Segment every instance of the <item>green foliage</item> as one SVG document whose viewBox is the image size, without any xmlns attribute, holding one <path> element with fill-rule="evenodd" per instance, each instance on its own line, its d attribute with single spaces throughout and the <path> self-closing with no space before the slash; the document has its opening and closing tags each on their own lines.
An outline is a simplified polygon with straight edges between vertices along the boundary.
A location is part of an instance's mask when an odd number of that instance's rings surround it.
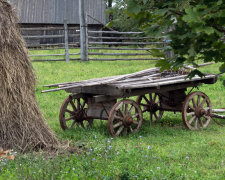
<svg viewBox="0 0 225 180">
<path fill-rule="evenodd" d="M 109 8 L 109 6 L 106 11 L 107 15 L 113 14 L 113 20 L 111 21 L 110 22 L 108 18 L 107 21 L 107 27 L 111 27 L 117 29 L 115 30 L 124 31 L 137 31 L 139 30 L 139 26 L 133 20 L 129 15 L 130 14 L 124 13 L 124 11 L 126 12 L 127 5 L 127 1 L 129 0 L 114 0 L 114 6 Z"/>
<path fill-rule="evenodd" d="M 160 37 L 160 36 L 164 35 L 165 39 L 169 39 L 172 41 L 167 45 L 172 48 L 175 55 L 171 58 L 167 58 L 168 64 L 171 68 L 184 66 L 186 64 L 196 64 L 196 61 L 201 60 L 205 62 L 222 62 L 223 64 L 220 68 L 221 72 L 224 72 L 225 60 L 225 42 L 221 40 L 224 36 L 225 28 L 224 29 L 225 21 L 225 4 L 224 0 L 211 1 L 207 0 L 176 0 L 172 1 L 160 0 L 128 0 L 126 9 L 131 18 L 132 16 L 135 22 L 140 25 L 147 34 Z M 161 62 L 159 65 L 163 65 Z"/>
</svg>

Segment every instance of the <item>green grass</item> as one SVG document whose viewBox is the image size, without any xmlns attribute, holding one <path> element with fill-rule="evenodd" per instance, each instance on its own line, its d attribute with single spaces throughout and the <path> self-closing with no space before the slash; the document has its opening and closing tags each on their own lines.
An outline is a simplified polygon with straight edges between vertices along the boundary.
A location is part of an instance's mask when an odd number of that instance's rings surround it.
<svg viewBox="0 0 225 180">
<path fill-rule="evenodd" d="M 83 63 L 77 62 L 33 63 L 39 81 L 36 91 L 37 99 L 41 109 L 49 125 L 62 141 L 70 140 L 71 144 L 86 150 L 82 153 L 70 155 L 60 155 L 57 157 L 46 158 L 46 155 L 38 156 L 32 153 L 25 155 L 17 155 L 15 161 L 6 162 L 0 160 L 0 179 L 59 179 L 221 179 L 225 179 L 225 128 L 217 125 L 212 121 L 210 125 L 207 129 L 199 131 L 190 131 L 185 128 L 182 122 L 181 114 L 165 113 L 159 123 L 149 125 L 149 117 L 144 115 L 145 122 L 144 122 L 140 132 L 136 134 L 132 134 L 126 137 L 121 137 L 112 139 L 107 130 L 107 121 L 94 120 L 94 126 L 86 130 L 78 128 L 64 132 L 60 127 L 58 120 L 59 109 L 63 101 L 68 95 L 64 91 L 42 94 L 43 85 L 61 82 L 75 81 L 99 77 L 130 73 L 149 68 L 154 66 L 156 62 L 148 61 L 141 61 L 123 62 L 87 62 Z M 218 108 L 225 107 L 225 92 L 221 81 L 225 79 L 224 74 L 215 85 L 204 85 L 198 88 L 207 94 L 211 100 L 214 108 Z M 217 73 L 218 69 L 218 65 L 213 65 L 209 67 L 202 68 L 203 72 Z M 225 124 L 221 119 L 221 123 Z"/>
</svg>

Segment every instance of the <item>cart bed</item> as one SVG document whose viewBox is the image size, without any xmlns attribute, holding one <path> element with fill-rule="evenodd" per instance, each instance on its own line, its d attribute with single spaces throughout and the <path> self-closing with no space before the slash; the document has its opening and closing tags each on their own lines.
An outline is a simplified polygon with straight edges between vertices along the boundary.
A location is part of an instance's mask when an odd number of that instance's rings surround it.
<svg viewBox="0 0 225 180">
<path fill-rule="evenodd" d="M 182 89 L 189 87 L 197 87 L 203 83 L 208 84 L 214 84 L 217 80 L 217 74 L 204 74 L 204 77 L 195 76 L 191 79 L 188 78 L 188 72 L 182 71 L 176 71 L 178 72 L 170 71 L 166 71 L 160 72 L 160 68 L 153 68 L 130 74 L 101 78 L 94 79 L 75 82 L 61 83 L 44 86 L 47 87 L 56 87 L 58 88 L 42 91 L 43 93 L 64 90 L 69 93 L 76 93 L 95 95 L 102 95 L 116 97 L 128 97 L 143 94 L 147 92 L 160 92 L 173 90 Z"/>
</svg>

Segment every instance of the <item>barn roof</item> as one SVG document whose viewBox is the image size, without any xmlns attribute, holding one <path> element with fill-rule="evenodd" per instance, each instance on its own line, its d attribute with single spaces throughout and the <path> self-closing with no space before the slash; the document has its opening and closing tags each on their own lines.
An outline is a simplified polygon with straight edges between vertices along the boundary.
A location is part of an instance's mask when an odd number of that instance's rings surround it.
<svg viewBox="0 0 225 180">
<path fill-rule="evenodd" d="M 79 24 L 79 0 L 9 0 L 14 6 L 17 10 L 18 15 L 20 19 L 20 23 L 24 23 L 24 24 L 28 23 L 37 24 L 63 24 L 65 18 L 66 19 L 68 20 L 68 24 Z M 85 2 L 85 9 L 87 13 L 96 19 L 103 23 L 105 23 L 105 7 L 104 0 L 84 0 Z M 88 24 L 98 24 L 98 22 L 97 22 L 92 19 L 88 18 Z"/>
</svg>

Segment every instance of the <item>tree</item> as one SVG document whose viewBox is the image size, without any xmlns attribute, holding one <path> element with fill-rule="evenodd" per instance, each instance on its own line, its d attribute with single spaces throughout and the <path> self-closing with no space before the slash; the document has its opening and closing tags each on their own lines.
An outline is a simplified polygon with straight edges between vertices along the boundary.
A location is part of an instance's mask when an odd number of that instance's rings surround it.
<svg viewBox="0 0 225 180">
<path fill-rule="evenodd" d="M 107 0 L 108 4 L 107 13 L 110 15 L 108 16 L 113 18 L 109 18 L 108 21 L 107 27 L 111 27 L 117 30 L 122 31 L 138 31 L 139 29 L 138 25 L 137 25 L 129 15 L 129 14 L 126 13 L 127 4 L 128 0 Z M 110 1 L 113 3 L 110 5 L 114 4 L 114 5 L 109 7 L 110 3 L 108 2 Z"/>
<path fill-rule="evenodd" d="M 221 74 L 225 72 L 225 48 L 224 37 L 225 27 L 224 29 L 225 21 L 225 4 L 224 0 L 211 1 L 209 0 L 176 0 L 172 1 L 164 0 L 128 0 L 126 11 L 128 12 L 129 16 L 133 18 L 135 22 L 139 24 L 146 33 L 159 37 L 163 35 L 165 38 L 171 40 L 168 46 L 164 48 L 164 51 L 173 50 L 174 56 L 161 61 L 157 65 L 166 68 L 177 68 L 182 67 L 186 64 L 191 64 L 197 67 L 197 63 L 200 59 L 205 62 L 221 62 L 222 64 L 220 67 Z M 202 75 L 197 69 L 191 75 L 197 74 Z"/>
</svg>

